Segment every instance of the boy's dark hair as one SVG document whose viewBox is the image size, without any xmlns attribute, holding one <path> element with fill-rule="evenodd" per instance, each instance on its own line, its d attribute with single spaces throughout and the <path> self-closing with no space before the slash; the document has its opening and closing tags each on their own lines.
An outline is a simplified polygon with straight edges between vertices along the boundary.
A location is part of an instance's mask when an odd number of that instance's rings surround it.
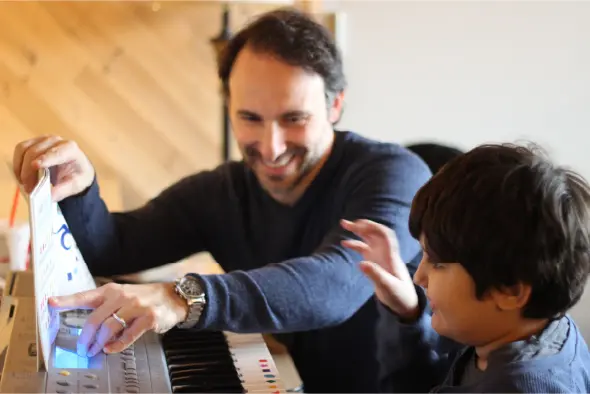
<svg viewBox="0 0 590 394">
<path fill-rule="evenodd" d="M 531 298 L 523 310 L 523 316 L 530 318 L 550 318 L 564 313 L 578 302 L 584 290 L 590 268 L 590 187 L 581 176 L 565 168 L 554 165 L 536 150 L 520 146 L 506 144 L 480 146 L 450 161 L 418 191 L 413 202 L 409 222 L 411 234 L 416 238 L 423 236 L 427 252 L 438 262 L 459 262 L 472 277 L 476 286 L 476 296 L 480 299 L 488 289 L 510 286 L 522 282 L 532 286 Z"/>
<path fill-rule="evenodd" d="M 294 8 L 286 7 L 263 14 L 254 20 L 232 38 L 223 51 L 218 69 L 218 75 L 222 82 L 224 94 L 229 97 L 229 79 L 235 60 L 242 49 L 247 46 L 255 51 L 273 56 L 289 65 L 296 66 L 319 75 L 323 78 L 327 97 L 330 103 L 335 96 L 346 88 L 347 83 L 343 70 L 341 55 L 330 32 L 326 28 L 304 13 Z"/>
</svg>

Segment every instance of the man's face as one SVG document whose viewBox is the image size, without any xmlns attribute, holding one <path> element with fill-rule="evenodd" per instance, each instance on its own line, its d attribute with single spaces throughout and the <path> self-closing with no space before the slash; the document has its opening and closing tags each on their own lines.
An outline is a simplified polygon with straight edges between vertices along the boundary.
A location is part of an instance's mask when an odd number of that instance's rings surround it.
<svg viewBox="0 0 590 394">
<path fill-rule="evenodd" d="M 290 66 L 266 54 L 257 53 L 246 47 L 240 53 L 235 61 L 229 82 L 229 107 L 233 133 L 245 161 L 253 170 L 262 186 L 275 198 L 283 199 L 300 186 L 304 187 L 311 173 L 322 163 L 322 159 L 329 150 L 333 139 L 332 123 L 340 116 L 341 97 L 337 98 L 331 108 L 327 107 L 323 78 L 319 75 L 306 72 L 302 68 Z"/>
</svg>

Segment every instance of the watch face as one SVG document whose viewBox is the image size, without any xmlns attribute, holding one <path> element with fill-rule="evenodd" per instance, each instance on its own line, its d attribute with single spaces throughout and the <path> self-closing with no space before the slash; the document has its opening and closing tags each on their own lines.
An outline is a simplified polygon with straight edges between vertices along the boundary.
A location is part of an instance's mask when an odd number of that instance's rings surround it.
<svg viewBox="0 0 590 394">
<path fill-rule="evenodd" d="M 180 289 L 183 293 L 189 297 L 196 297 L 202 295 L 202 289 L 197 279 L 190 277 L 186 277 L 181 280 L 179 285 Z"/>
</svg>

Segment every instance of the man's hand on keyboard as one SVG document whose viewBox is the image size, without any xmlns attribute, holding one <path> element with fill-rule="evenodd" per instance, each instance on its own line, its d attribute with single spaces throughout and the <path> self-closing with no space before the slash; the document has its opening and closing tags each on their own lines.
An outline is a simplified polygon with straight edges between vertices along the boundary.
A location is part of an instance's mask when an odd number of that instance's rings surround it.
<svg viewBox="0 0 590 394">
<path fill-rule="evenodd" d="M 400 255 L 397 239 L 392 230 L 378 223 L 367 220 L 358 220 L 353 222 L 342 220 L 342 227 L 358 236 L 362 240 L 343 240 L 342 245 L 360 253 L 365 260 L 360 265 L 362 270 L 375 284 L 377 298 L 403 320 L 411 321 L 416 319 L 419 312 L 418 296 L 411 277 Z"/>
<path fill-rule="evenodd" d="M 108 353 L 116 353 L 123 350 L 133 343 L 144 333 L 149 330 L 153 330 L 159 333 L 165 332 L 186 319 L 188 308 L 187 304 L 174 290 L 174 283 L 162 283 L 127 285 L 110 283 L 95 289 L 66 296 L 49 298 L 49 306 L 56 310 L 85 309 L 94 309 L 87 319 L 78 340 L 77 349 L 78 355 L 91 357 L 102 350 Z"/>
</svg>

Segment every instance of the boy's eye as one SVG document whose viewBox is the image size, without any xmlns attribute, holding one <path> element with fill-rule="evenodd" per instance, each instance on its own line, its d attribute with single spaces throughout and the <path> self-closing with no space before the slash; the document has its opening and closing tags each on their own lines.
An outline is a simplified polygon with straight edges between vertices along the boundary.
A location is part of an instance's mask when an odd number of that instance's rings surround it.
<svg viewBox="0 0 590 394">
<path fill-rule="evenodd" d="M 444 268 L 445 264 L 435 260 L 429 259 L 426 261 L 433 267 L 431 268 L 437 269 Z"/>
</svg>

